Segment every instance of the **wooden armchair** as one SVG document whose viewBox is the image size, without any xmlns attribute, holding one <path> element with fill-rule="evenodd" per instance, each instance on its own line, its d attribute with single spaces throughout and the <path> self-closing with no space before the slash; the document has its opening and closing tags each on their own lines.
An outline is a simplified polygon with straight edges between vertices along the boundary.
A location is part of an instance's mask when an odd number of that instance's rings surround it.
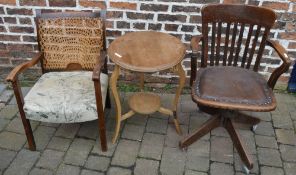
<svg viewBox="0 0 296 175">
<path fill-rule="evenodd" d="M 286 53 L 285 49 L 276 42 L 268 39 L 269 32 L 275 21 L 276 17 L 275 13 L 270 9 L 253 6 L 243 5 L 209 5 L 202 8 L 202 36 L 196 36 L 192 38 L 191 44 L 192 50 L 190 83 L 192 86 L 192 98 L 201 110 L 214 116 L 196 131 L 180 142 L 180 147 L 185 148 L 215 128 L 221 126 L 227 130 L 244 164 L 244 170 L 248 171 L 254 166 L 247 153 L 237 132 L 234 127 L 234 121 L 252 125 L 254 130 L 260 119 L 238 112 L 241 111 L 273 111 L 276 107 L 276 101 L 272 91 L 280 75 L 287 71 L 291 63 Z M 282 61 L 281 66 L 275 70 L 267 81 L 257 72 L 260 68 L 260 62 L 266 45 L 270 46 L 275 49 Z M 197 55 L 199 47 L 199 42 L 202 42 L 201 68 L 197 71 Z"/>
<path fill-rule="evenodd" d="M 105 24 L 104 26 L 105 11 L 94 13 L 79 12 L 57 13 L 45 13 L 41 14 L 38 10 L 36 19 L 37 33 L 39 48 L 39 53 L 31 60 L 16 67 L 11 71 L 6 80 L 12 83 L 13 88 L 30 150 L 37 150 L 29 120 L 57 123 L 70 123 L 90 121 L 98 119 L 98 124 L 102 150 L 107 151 L 105 128 L 104 109 L 106 101 L 106 107 L 110 108 L 110 104 L 108 90 L 108 80 L 105 38 Z M 19 74 L 38 63 L 40 62 L 42 70 L 42 75 L 26 96 L 23 98 L 18 79 Z"/>
</svg>

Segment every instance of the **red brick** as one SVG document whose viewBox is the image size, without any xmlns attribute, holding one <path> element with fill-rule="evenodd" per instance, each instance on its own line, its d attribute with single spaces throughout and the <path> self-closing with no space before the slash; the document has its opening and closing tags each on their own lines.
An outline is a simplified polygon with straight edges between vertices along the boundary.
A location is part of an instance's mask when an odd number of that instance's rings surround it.
<svg viewBox="0 0 296 175">
<path fill-rule="evenodd" d="M 290 42 L 288 46 L 288 49 L 296 49 L 296 42 Z"/>
<path fill-rule="evenodd" d="M 245 0 L 224 0 L 223 3 L 226 4 L 244 4 L 245 2 Z"/>
<path fill-rule="evenodd" d="M 168 31 L 177 31 L 177 30 L 179 26 L 180 25 L 172 24 L 165 24 L 165 30 Z"/>
<path fill-rule="evenodd" d="M 14 24 L 18 23 L 16 21 L 16 18 L 14 17 L 3 17 L 4 19 L 5 24 L 6 23 Z"/>
<path fill-rule="evenodd" d="M 47 0 L 49 1 L 49 5 L 52 6 L 67 7 L 76 7 L 76 0 Z"/>
<path fill-rule="evenodd" d="M 33 15 L 33 13 L 31 9 L 16 8 L 7 8 L 7 14 L 12 15 Z"/>
<path fill-rule="evenodd" d="M 151 30 L 156 30 L 157 31 L 161 29 L 162 25 L 163 24 L 158 23 L 160 24 L 155 24 L 151 23 L 150 25 L 149 23 L 148 29 Z"/>
<path fill-rule="evenodd" d="M 0 34 L 0 41 L 20 41 L 20 36 L 10 35 L 4 34 L 6 35 Z"/>
<path fill-rule="evenodd" d="M 119 11 L 107 11 L 107 19 L 114 18 L 122 18 L 123 16 L 123 12 Z"/>
<path fill-rule="evenodd" d="M 37 40 L 35 36 L 23 36 L 23 41 L 28 42 L 37 42 Z"/>
<path fill-rule="evenodd" d="M 0 26 L 0 32 L 6 32 L 6 28 L 4 26 Z"/>
<path fill-rule="evenodd" d="M 110 2 L 110 7 L 115 8 L 123 9 L 127 9 L 136 10 L 137 4 L 135 3 L 121 2 Z"/>
<path fill-rule="evenodd" d="M 14 50 L 29 51 L 33 51 L 33 45 L 31 44 L 7 44 L 7 50 Z"/>
<path fill-rule="evenodd" d="M 285 29 L 288 31 L 296 31 L 296 24 L 293 23 L 295 22 L 287 22 L 286 25 Z"/>
<path fill-rule="evenodd" d="M 62 10 L 52 9 L 41 9 L 41 13 L 57 13 L 62 12 Z"/>
<path fill-rule="evenodd" d="M 283 33 L 279 33 L 279 38 L 281 39 L 292 40 L 296 40 L 296 32 L 281 32 Z"/>
<path fill-rule="evenodd" d="M 6 65 L 11 64 L 10 59 L 9 58 L 1 57 L 0 59 L 0 63 L 1 65 L 6 64 Z"/>
<path fill-rule="evenodd" d="M 23 5 L 32 6 L 46 6 L 46 1 L 44 0 L 19 0 L 20 4 L 20 5 L 25 6 Z"/>
<path fill-rule="evenodd" d="M 173 5 L 172 8 L 172 12 L 185 12 L 189 13 L 191 12 L 198 13 L 200 12 L 200 8 L 195 6 L 185 6 Z"/>
<path fill-rule="evenodd" d="M 190 16 L 190 23 L 201 23 L 201 19 L 202 21 L 201 16 L 192 16 L 194 15 Z"/>
<path fill-rule="evenodd" d="M 105 21 L 105 24 L 106 28 L 114 28 L 114 22 L 112 21 Z"/>
<path fill-rule="evenodd" d="M 280 2 L 270 2 L 266 1 L 268 2 L 263 2 L 262 6 L 274 9 L 275 10 L 288 10 L 289 6 L 289 5 L 288 3 Z"/>
<path fill-rule="evenodd" d="M 21 24 L 32 24 L 31 19 L 29 18 L 19 18 L 20 25 Z"/>
<path fill-rule="evenodd" d="M 5 50 L 7 51 L 0 50 L 0 57 L 10 57 L 9 52 L 10 51 Z"/>
<path fill-rule="evenodd" d="M 4 14 L 4 10 L 3 7 L 0 7 L 0 14 Z"/>
<path fill-rule="evenodd" d="M 191 0 L 189 1 L 190 3 L 203 4 L 218 3 L 221 1 L 219 0 Z M 173 0 L 176 2 L 181 2 L 179 1 L 183 2 L 186 2 L 186 0 Z M 161 0 L 164 1 L 172 1 L 170 0 Z"/>
<path fill-rule="evenodd" d="M 16 5 L 16 0 L 0 0 L 0 4 L 11 5 Z"/>
<path fill-rule="evenodd" d="M 106 9 L 106 5 L 104 1 L 96 1 L 84 0 L 80 0 L 79 3 L 81 6 L 88 7 L 99 7 L 101 9 Z"/>
<path fill-rule="evenodd" d="M 140 10 L 147 11 L 158 11 L 156 12 L 163 11 L 168 11 L 168 5 L 154 4 L 141 4 Z"/>
<path fill-rule="evenodd" d="M 10 32 L 19 33 L 34 33 L 34 28 L 30 27 L 24 27 L 16 26 L 13 26 L 9 27 L 9 29 Z"/>
</svg>

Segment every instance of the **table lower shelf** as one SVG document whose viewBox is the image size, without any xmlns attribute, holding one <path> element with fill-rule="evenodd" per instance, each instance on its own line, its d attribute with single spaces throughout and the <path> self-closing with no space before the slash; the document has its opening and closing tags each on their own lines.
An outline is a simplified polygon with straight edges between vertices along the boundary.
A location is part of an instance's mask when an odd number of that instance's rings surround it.
<svg viewBox="0 0 296 175">
<path fill-rule="evenodd" d="M 141 92 L 137 93 L 136 93 L 131 96 L 128 101 L 129 106 L 134 112 L 142 114 L 150 114 L 154 113 L 160 109 L 161 105 L 161 101 L 159 96 L 155 94 L 151 93 Z"/>
</svg>

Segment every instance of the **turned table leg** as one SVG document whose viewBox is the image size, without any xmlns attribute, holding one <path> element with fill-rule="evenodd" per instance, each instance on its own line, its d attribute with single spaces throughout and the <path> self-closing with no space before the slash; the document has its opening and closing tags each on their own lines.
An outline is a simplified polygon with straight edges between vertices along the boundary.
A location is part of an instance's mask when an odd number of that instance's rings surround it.
<svg viewBox="0 0 296 175">
<path fill-rule="evenodd" d="M 177 115 L 177 108 L 181 93 L 182 93 L 183 88 L 185 84 L 185 72 L 183 68 L 181 63 L 180 63 L 174 67 L 173 70 L 179 77 L 179 83 L 173 103 L 173 119 L 176 129 L 177 132 L 180 136 L 182 133 L 179 123 Z"/>
<path fill-rule="evenodd" d="M 119 66 L 117 65 L 116 64 L 114 70 L 110 79 L 110 85 L 113 96 L 115 101 L 116 109 L 116 126 L 112 141 L 112 143 L 115 143 L 118 137 L 120 131 L 121 117 L 121 110 L 122 112 L 120 100 L 117 89 L 117 82 L 120 70 Z"/>
</svg>

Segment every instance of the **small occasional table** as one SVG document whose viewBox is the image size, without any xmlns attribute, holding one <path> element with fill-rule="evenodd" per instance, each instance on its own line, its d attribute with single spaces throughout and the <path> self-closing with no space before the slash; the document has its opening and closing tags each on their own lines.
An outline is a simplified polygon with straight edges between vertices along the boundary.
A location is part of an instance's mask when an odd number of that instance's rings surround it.
<svg viewBox="0 0 296 175">
<path fill-rule="evenodd" d="M 143 32 L 136 32 L 128 33 L 118 38 L 111 43 L 108 50 L 108 54 L 111 60 L 116 64 L 110 80 L 111 89 L 115 100 L 116 108 L 116 127 L 112 142 L 115 143 L 119 134 L 121 122 L 137 113 L 144 114 L 151 114 L 158 111 L 172 117 L 178 134 L 181 134 L 181 130 L 179 124 L 177 116 L 177 106 L 181 92 L 185 83 L 185 74 L 181 62 L 185 55 L 186 49 L 182 42 L 175 37 L 168 34 L 151 31 L 147 31 Z M 173 103 L 172 109 L 168 109 L 161 106 L 160 97 L 156 94 L 145 92 L 134 93 L 128 100 L 130 111 L 122 115 L 122 110 L 117 88 L 117 80 L 121 69 L 122 69 L 139 73 L 141 76 L 140 86 L 142 90 L 144 86 L 144 73 L 150 73 L 157 72 L 169 69 L 176 73 L 179 77 L 179 83 Z"/>
</svg>

